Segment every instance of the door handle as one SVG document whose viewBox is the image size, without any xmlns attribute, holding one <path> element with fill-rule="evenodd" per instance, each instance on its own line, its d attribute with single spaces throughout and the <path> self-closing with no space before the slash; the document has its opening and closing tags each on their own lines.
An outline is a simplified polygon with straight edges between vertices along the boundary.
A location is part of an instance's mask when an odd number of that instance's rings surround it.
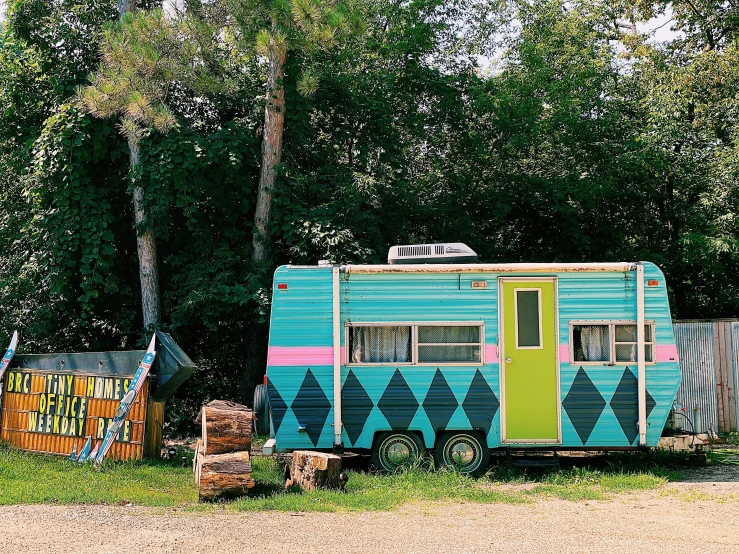
<svg viewBox="0 0 739 554">
<path fill-rule="evenodd" d="M 510 357 L 506 357 L 505 360 L 505 362 L 509 364 L 512 363 L 512 359 Z"/>
</svg>

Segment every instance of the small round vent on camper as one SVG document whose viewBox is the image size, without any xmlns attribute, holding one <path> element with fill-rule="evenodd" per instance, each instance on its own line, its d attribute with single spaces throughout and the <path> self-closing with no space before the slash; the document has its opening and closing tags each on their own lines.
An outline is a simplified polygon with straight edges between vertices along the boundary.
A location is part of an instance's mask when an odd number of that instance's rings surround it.
<svg viewBox="0 0 739 554">
<path fill-rule="evenodd" d="M 440 264 L 469 263 L 474 262 L 477 258 L 477 254 L 469 247 L 462 243 L 442 243 L 438 244 L 406 245 L 392 246 L 388 255 L 388 264 Z"/>
</svg>

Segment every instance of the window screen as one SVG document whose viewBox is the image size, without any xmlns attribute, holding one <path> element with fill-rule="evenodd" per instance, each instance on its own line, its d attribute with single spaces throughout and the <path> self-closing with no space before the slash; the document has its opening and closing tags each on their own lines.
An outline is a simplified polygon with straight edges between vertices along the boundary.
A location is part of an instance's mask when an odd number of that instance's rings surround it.
<svg viewBox="0 0 739 554">
<path fill-rule="evenodd" d="M 615 325 L 615 356 L 617 362 L 632 362 L 636 361 L 637 338 L 637 325 Z M 653 361 L 653 348 L 652 325 L 645 325 L 645 361 L 649 362 Z"/>
<path fill-rule="evenodd" d="M 542 346 L 541 343 L 540 301 L 539 290 L 516 290 L 516 317 L 517 347 L 530 348 L 537 348 Z"/>
<path fill-rule="evenodd" d="M 418 326 L 418 363 L 466 363 L 481 362 L 482 343 L 481 338 L 481 328 L 477 326 Z"/>
<path fill-rule="evenodd" d="M 411 326 L 356 326 L 350 328 L 350 363 L 411 363 Z"/>
<path fill-rule="evenodd" d="M 609 325 L 575 325 L 573 329 L 574 362 L 610 362 L 610 350 Z"/>
</svg>

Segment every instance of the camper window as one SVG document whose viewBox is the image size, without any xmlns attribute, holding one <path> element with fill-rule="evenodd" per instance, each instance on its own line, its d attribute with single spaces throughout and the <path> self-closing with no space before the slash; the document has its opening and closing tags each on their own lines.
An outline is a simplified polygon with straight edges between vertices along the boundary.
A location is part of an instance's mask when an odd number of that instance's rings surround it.
<svg viewBox="0 0 739 554">
<path fill-rule="evenodd" d="M 356 324 L 347 325 L 346 336 L 349 347 L 347 359 L 349 364 L 441 364 L 450 365 L 482 363 L 483 343 L 483 325 L 472 323 L 459 324 L 455 323 L 435 322 L 427 324 L 415 323 L 404 325 L 376 323 Z"/>
<path fill-rule="evenodd" d="M 636 362 L 637 339 L 635 322 L 627 321 L 620 321 L 616 322 L 570 322 L 570 341 L 573 363 L 613 364 L 627 362 Z M 645 361 L 653 364 L 654 338 L 654 322 L 650 322 L 645 325 Z"/>
<path fill-rule="evenodd" d="M 636 361 L 637 333 L 637 329 L 636 325 L 615 325 L 615 358 L 616 362 L 621 362 Z M 653 362 L 653 348 L 652 325 L 645 325 L 645 362 Z"/>
<path fill-rule="evenodd" d="M 418 363 L 481 363 L 481 328 L 477 326 L 418 326 Z"/>
<path fill-rule="evenodd" d="M 377 363 L 411 363 L 411 326 L 354 326 L 349 328 L 350 352 L 350 363 L 366 364 Z"/>
<path fill-rule="evenodd" d="M 572 332 L 573 338 L 574 361 L 579 362 L 610 362 L 610 350 L 609 325 L 575 325 Z"/>
</svg>

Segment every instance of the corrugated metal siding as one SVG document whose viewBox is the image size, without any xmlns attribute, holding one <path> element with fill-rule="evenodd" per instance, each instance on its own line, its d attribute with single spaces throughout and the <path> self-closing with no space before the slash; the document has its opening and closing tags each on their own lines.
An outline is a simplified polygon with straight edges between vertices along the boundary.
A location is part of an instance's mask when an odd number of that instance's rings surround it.
<svg viewBox="0 0 739 554">
<path fill-rule="evenodd" d="M 638 405 L 633 381 L 627 372 L 637 373 L 637 363 L 609 365 L 581 365 L 560 361 L 560 387 L 562 402 L 562 444 L 566 446 L 632 446 L 638 442 L 638 437 L 631 441 L 638 416 Z M 569 322 L 575 320 L 636 320 L 636 271 L 631 272 L 567 273 L 559 274 L 560 345 L 569 345 Z M 647 391 L 654 404 L 647 419 L 647 445 L 656 445 L 671 409 L 680 381 L 680 370 L 677 360 L 646 365 Z M 675 342 L 664 275 L 658 267 L 650 263 L 645 263 L 644 279 L 657 281 L 657 286 L 645 286 L 645 319 L 655 321 L 655 343 L 660 346 L 672 346 Z M 569 391 L 573 392 L 571 399 L 577 399 L 576 406 L 567 402 Z"/>
<path fill-rule="evenodd" d="M 274 280 L 273 308 L 271 314 L 269 345 L 280 347 L 303 346 L 332 346 L 332 271 L 331 267 L 305 269 L 280 267 L 275 271 Z M 277 290 L 277 284 L 282 283 L 287 285 L 287 290 Z"/>
<path fill-rule="evenodd" d="M 269 398 L 272 409 L 272 430 L 276 435 L 278 445 L 294 449 L 330 448 L 333 443 L 333 400 L 333 366 L 322 360 L 315 364 L 303 361 L 306 365 L 299 365 L 300 359 L 295 360 L 295 365 L 270 365 L 270 357 L 267 369 Z M 269 347 L 314 349 L 319 348 L 331 348 L 333 344 L 332 267 L 298 268 L 288 268 L 283 266 L 276 270 L 274 278 L 274 291 L 270 325 Z M 276 287 L 281 283 L 287 284 L 287 290 L 280 290 Z"/>
<path fill-rule="evenodd" d="M 739 429 L 739 393 L 736 391 L 739 391 L 739 321 L 731 322 L 732 350 L 733 385 L 733 390 L 735 403 L 736 425 L 736 429 Z"/>
<path fill-rule="evenodd" d="M 31 372 L 31 394 L 7 393 L 8 379 L 4 380 L 4 388 L 2 412 L 2 439 L 12 446 L 31 451 L 63 455 L 68 455 L 75 444 L 80 452 L 86 440 L 86 436 L 95 434 L 99 417 L 112 418 L 120 404 L 119 400 L 88 399 L 84 437 L 71 437 L 52 434 L 29 432 L 28 427 L 29 414 L 38 410 L 40 396 L 44 389 L 44 378 L 49 372 L 40 372 L 25 368 L 21 370 Z M 142 459 L 149 384 L 147 379 L 137 396 L 127 418 L 132 424 L 130 442 L 114 442 L 108 455 L 112 459 Z M 86 381 L 88 376 L 76 374 L 74 378 L 74 396 L 85 396 Z"/>
<path fill-rule="evenodd" d="M 437 386 L 432 387 L 437 370 L 436 366 L 342 366 L 342 379 L 346 381 L 350 368 L 356 380 L 366 392 L 371 409 L 359 436 L 352 442 L 346 434 L 345 440 L 357 448 L 371 448 L 375 433 L 407 426 L 422 433 L 426 447 L 433 447 L 435 439 L 434 422 L 449 417 L 446 429 L 470 429 L 471 424 L 464 405 L 466 398 L 472 399 L 480 385 L 491 400 L 486 424 L 479 426 L 487 430 L 488 444 L 493 448 L 500 444 L 498 402 L 500 398 L 498 363 L 488 359 L 486 364 L 478 367 L 464 366 L 440 366 Z M 383 322 L 480 321 L 484 326 L 484 345 L 496 345 L 498 341 L 498 286 L 497 275 L 486 273 L 455 274 L 442 273 L 374 274 L 355 273 L 343 276 L 341 287 L 341 323 Z M 452 410 L 446 415 L 440 410 L 438 400 L 440 394 L 445 395 Z M 487 281 L 487 288 L 472 288 L 472 281 Z M 344 409 L 358 410 L 350 402 Z M 478 370 L 482 376 L 472 385 Z M 468 401 L 467 410 L 472 412 Z"/>
<path fill-rule="evenodd" d="M 699 421 L 693 423 L 703 431 L 711 430 L 718 431 L 718 411 L 716 391 L 716 359 L 714 333 L 714 324 L 710 322 L 675 322 L 674 327 L 682 377 L 682 383 L 678 391 L 676 402 L 685 409 L 686 416 L 692 421 L 695 416 L 695 410 L 699 409 Z M 678 417 L 675 423 L 690 431 L 690 424 Z"/>
</svg>

